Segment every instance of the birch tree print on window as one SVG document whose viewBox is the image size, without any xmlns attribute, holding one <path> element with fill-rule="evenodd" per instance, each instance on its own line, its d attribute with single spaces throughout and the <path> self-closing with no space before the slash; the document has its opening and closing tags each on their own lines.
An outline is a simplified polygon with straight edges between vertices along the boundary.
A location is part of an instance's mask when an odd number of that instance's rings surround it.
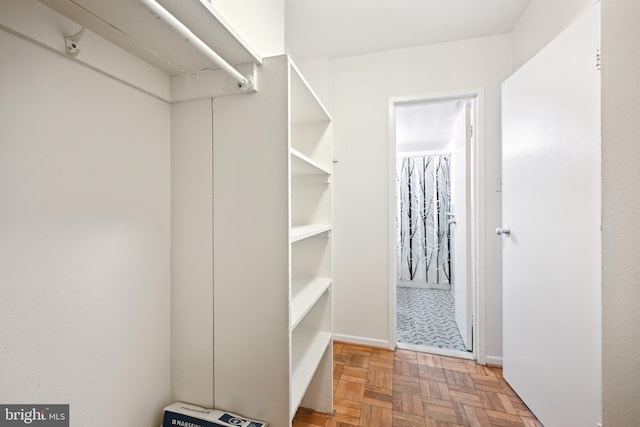
<svg viewBox="0 0 640 427">
<path fill-rule="evenodd" d="M 397 196 L 396 213 L 397 243 L 397 280 L 412 281 L 436 284 L 450 284 L 450 237 L 447 217 L 450 207 L 450 154 L 422 156 L 402 156 L 397 158 L 396 173 L 396 192 Z"/>
</svg>

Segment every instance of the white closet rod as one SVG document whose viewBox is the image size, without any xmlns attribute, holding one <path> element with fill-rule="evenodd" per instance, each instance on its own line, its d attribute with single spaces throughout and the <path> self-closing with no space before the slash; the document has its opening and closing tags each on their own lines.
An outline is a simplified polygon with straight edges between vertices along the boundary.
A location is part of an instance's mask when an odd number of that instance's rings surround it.
<svg viewBox="0 0 640 427">
<path fill-rule="evenodd" d="M 218 66 L 227 73 L 239 83 L 239 87 L 246 90 L 252 88 L 253 84 L 252 79 L 244 76 L 229 64 L 212 49 L 200 39 L 185 25 L 158 3 L 154 0 L 140 0 L 151 12 L 155 16 L 163 21 L 168 25 L 187 41 Z"/>
</svg>

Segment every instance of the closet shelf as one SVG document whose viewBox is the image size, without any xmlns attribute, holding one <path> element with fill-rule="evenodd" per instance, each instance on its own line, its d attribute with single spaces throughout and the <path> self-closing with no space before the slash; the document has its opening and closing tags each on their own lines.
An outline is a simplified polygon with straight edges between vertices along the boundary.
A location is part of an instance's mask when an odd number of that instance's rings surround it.
<svg viewBox="0 0 640 427">
<path fill-rule="evenodd" d="M 322 174 L 331 175 L 331 171 L 327 168 L 323 166 L 318 162 L 303 154 L 297 150 L 292 148 L 290 151 L 291 152 L 292 166 L 292 171 L 293 175 L 320 175 Z"/>
<path fill-rule="evenodd" d="M 331 230 L 331 224 L 311 224 L 308 225 L 292 227 L 290 235 L 290 241 L 291 243 L 295 242 L 324 233 Z"/>
<path fill-rule="evenodd" d="M 44 4 L 155 67 L 171 75 L 217 68 L 211 62 L 167 25 L 158 19 L 138 1 L 124 0 L 39 0 Z M 225 21 L 217 10 L 206 0 L 158 0 L 159 4 L 165 8 L 227 62 L 232 65 L 249 64 L 261 64 L 262 60 L 241 38 L 239 34 Z"/>
<path fill-rule="evenodd" d="M 323 294 L 328 290 L 331 285 L 331 279 L 327 278 L 313 278 L 308 280 L 293 280 L 292 285 L 291 316 L 291 330 L 295 329 L 298 324 L 311 309 Z"/>
<path fill-rule="evenodd" d="M 330 332 L 309 330 L 298 328 L 292 335 L 292 378 L 291 401 L 291 410 L 290 417 L 293 418 L 324 354 L 331 342 L 332 336 Z"/>
<path fill-rule="evenodd" d="M 296 66 L 292 62 L 291 66 L 292 70 L 291 77 L 291 103 L 297 107 L 291 111 L 291 121 L 292 125 L 313 122 L 327 122 L 331 121 L 331 117 L 311 87 L 304 78 Z"/>
</svg>

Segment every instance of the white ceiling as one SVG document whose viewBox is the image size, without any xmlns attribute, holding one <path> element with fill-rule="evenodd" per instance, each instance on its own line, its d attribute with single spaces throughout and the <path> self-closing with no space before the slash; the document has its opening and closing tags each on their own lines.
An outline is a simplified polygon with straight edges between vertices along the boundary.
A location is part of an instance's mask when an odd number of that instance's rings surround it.
<svg viewBox="0 0 640 427">
<path fill-rule="evenodd" d="M 437 151 L 442 150 L 454 139 L 456 131 L 455 123 L 464 106 L 464 101 L 445 101 L 436 103 L 404 105 L 396 107 L 396 137 L 397 151 L 403 152 L 412 151 Z"/>
<path fill-rule="evenodd" d="M 297 58 L 331 57 L 350 56 L 395 49 L 506 33 L 510 32 L 531 0 L 286 0 L 286 41 L 290 53 Z"/>
</svg>

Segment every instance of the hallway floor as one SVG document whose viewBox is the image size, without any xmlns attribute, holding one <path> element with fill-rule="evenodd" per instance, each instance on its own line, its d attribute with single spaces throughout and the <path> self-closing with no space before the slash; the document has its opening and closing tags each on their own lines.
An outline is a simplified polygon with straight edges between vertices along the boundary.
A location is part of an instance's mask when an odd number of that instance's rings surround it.
<svg viewBox="0 0 640 427">
<path fill-rule="evenodd" d="M 293 427 L 348 427 L 352 426 L 375 427 L 406 427 L 410 426 L 431 427 L 543 427 L 503 379 L 501 369 L 479 365 L 472 361 L 403 350 L 392 351 L 385 349 L 367 347 L 334 342 L 334 415 L 323 414 L 304 409 L 299 410 L 293 421 Z"/>
<path fill-rule="evenodd" d="M 455 303 L 454 298 L 450 291 L 445 290 L 397 286 L 397 341 L 401 343 L 463 351 L 467 351 L 455 320 Z"/>
</svg>

